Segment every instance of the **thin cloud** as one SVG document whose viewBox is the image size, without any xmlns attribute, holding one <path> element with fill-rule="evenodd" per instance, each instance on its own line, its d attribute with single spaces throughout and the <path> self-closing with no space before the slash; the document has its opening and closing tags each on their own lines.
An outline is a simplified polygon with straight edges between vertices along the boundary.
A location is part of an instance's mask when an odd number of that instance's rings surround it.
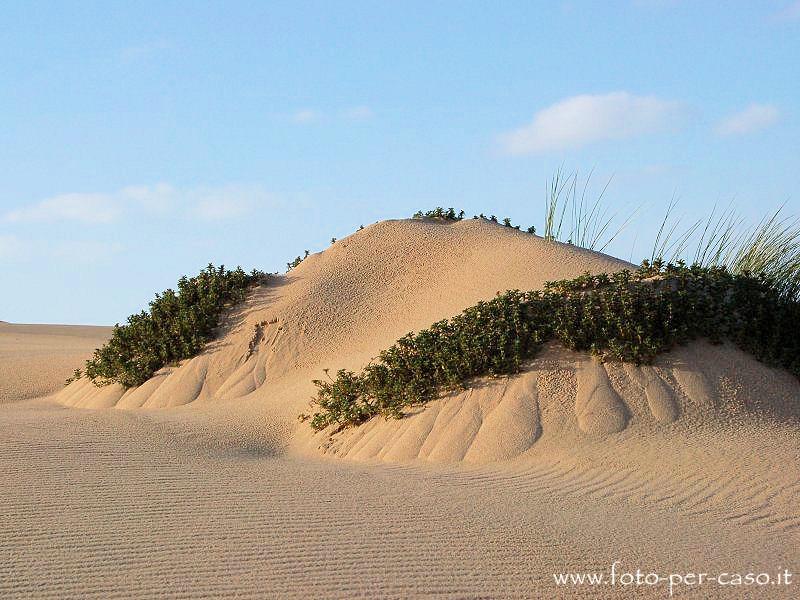
<svg viewBox="0 0 800 600">
<path fill-rule="evenodd" d="M 638 96 L 622 91 L 598 95 L 580 95 L 567 98 L 541 110 L 534 115 L 533 121 L 529 124 L 501 135 L 498 140 L 502 149 L 510 155 L 521 155 L 576 148 L 601 141 L 625 139 L 656 132 L 675 127 L 684 117 L 684 109 L 680 103 L 659 98 L 655 96 Z"/>
<path fill-rule="evenodd" d="M 743 110 L 731 115 L 720 122 L 717 126 L 717 133 L 724 136 L 741 135 L 756 132 L 762 130 L 771 126 L 777 122 L 780 116 L 780 112 L 774 105 L 753 103 Z"/>
<path fill-rule="evenodd" d="M 182 214 L 205 220 L 240 218 L 259 205 L 275 206 L 277 199 L 260 185 L 233 184 L 213 187 L 177 188 L 165 182 L 150 186 L 130 186 L 111 193 L 74 193 L 58 195 L 8 212 L 3 216 L 2 221 L 13 223 L 36 222 L 75 222 L 92 225 L 107 225 L 133 215 L 146 215 L 158 218 L 174 214 Z"/>
<path fill-rule="evenodd" d="M 58 242 L 49 239 L 23 240 L 14 235 L 0 235 L 0 261 L 12 263 L 26 262 L 37 259 L 43 259 L 71 265 L 78 264 L 90 265 L 107 262 L 112 256 L 121 252 L 124 248 L 121 243 L 90 240 L 70 240 Z"/>
<path fill-rule="evenodd" d="M 301 124 L 305 124 L 320 120 L 322 116 L 320 112 L 312 109 L 300 109 L 293 114 L 291 118 L 296 123 Z"/>
<path fill-rule="evenodd" d="M 119 198 L 120 202 L 140 207 L 149 213 L 158 214 L 165 214 L 178 206 L 184 193 L 171 185 L 163 182 L 151 186 L 143 185 L 125 187 L 116 194 Z"/>
<path fill-rule="evenodd" d="M 681 0 L 632 0 L 631 3 L 633 7 L 640 9 L 660 9 L 671 8 L 677 6 L 681 3 Z"/>
<path fill-rule="evenodd" d="M 88 240 L 72 240 L 56 244 L 51 247 L 45 247 L 45 252 L 54 258 L 66 263 L 73 264 L 82 264 L 86 265 L 93 264 L 108 263 L 113 255 L 119 254 L 123 249 L 122 244 Z"/>
<path fill-rule="evenodd" d="M 26 246 L 17 236 L 8 234 L 0 234 L 0 260 L 15 259 L 25 254 Z"/>
<path fill-rule="evenodd" d="M 213 220 L 237 218 L 247 214 L 249 207 L 249 203 L 234 199 L 220 199 L 218 200 L 205 200 L 200 202 L 197 207 L 197 214 L 201 219 L 213 221 Z"/>
<path fill-rule="evenodd" d="M 302 108 L 297 110 L 289 116 L 290 120 L 297 124 L 308 124 L 323 121 L 329 118 L 335 120 L 340 119 L 350 121 L 364 121 L 374 118 L 374 112 L 369 106 L 363 105 L 357 105 L 338 111 L 331 111 L 326 114 L 325 112 L 310 108 Z"/>
<path fill-rule="evenodd" d="M 191 201 L 194 207 L 194 213 L 198 218 L 209 221 L 226 220 L 241 218 L 249 214 L 256 208 L 275 207 L 278 203 L 277 198 L 259 186 L 234 185 L 218 188 L 201 188 L 193 191 Z"/>
<path fill-rule="evenodd" d="M 5 220 L 11 222 L 64 221 L 75 221 L 90 224 L 109 223 L 116 220 L 120 214 L 120 207 L 113 196 L 104 194 L 84 193 L 70 193 L 52 197 L 32 205 L 11 211 L 5 215 Z"/>
</svg>

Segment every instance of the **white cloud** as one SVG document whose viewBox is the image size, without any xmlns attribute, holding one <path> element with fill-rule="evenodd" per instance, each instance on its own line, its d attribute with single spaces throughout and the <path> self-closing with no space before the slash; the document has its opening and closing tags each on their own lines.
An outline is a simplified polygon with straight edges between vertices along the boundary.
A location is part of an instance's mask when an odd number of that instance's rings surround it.
<svg viewBox="0 0 800 600">
<path fill-rule="evenodd" d="M 163 214 L 176 207 L 185 193 L 166 183 L 159 183 L 152 186 L 143 185 L 126 187 L 116 193 L 120 202 L 140 207 L 151 213 Z"/>
<path fill-rule="evenodd" d="M 232 185 L 218 188 L 200 188 L 193 191 L 191 199 L 196 216 L 204 220 L 214 221 L 240 218 L 251 212 L 255 207 L 272 206 L 277 204 L 276 198 L 259 186 Z"/>
<path fill-rule="evenodd" d="M 300 109 L 293 114 L 291 118 L 295 123 L 304 124 L 316 121 L 322 117 L 321 113 L 315 110 L 311 109 Z"/>
<path fill-rule="evenodd" d="M 99 225 L 112 223 L 125 217 L 143 213 L 158 217 L 178 213 L 206 220 L 229 219 L 243 216 L 256 207 L 262 205 L 274 206 L 278 200 L 259 185 L 245 185 L 237 184 L 179 189 L 165 182 L 150 186 L 132 186 L 110 193 L 75 193 L 58 195 L 6 213 L 2 219 L 7 222 L 60 222 L 69 221 Z"/>
<path fill-rule="evenodd" d="M 599 141 L 629 138 L 662 130 L 676 125 L 683 116 L 684 110 L 680 103 L 661 99 L 654 96 L 636 96 L 623 91 L 598 95 L 579 95 L 565 99 L 537 112 L 530 124 L 501 135 L 499 141 L 504 151 L 513 155 L 530 154 L 579 147 Z"/>
<path fill-rule="evenodd" d="M 751 133 L 764 129 L 776 123 L 780 116 L 779 110 L 774 105 L 760 104 L 754 103 L 743 110 L 727 117 L 718 124 L 716 130 L 721 135 L 737 135 Z"/>
<path fill-rule="evenodd" d="M 13 222 L 28 221 L 76 221 L 86 223 L 108 223 L 117 219 L 120 213 L 120 208 L 116 200 L 112 195 L 91 193 L 70 193 L 52 197 L 27 207 L 13 210 L 5 215 L 5 220 Z"/>
<path fill-rule="evenodd" d="M 374 113 L 372 109 L 367 106 L 362 105 L 360 106 L 355 106 L 348 109 L 343 112 L 344 118 L 351 120 L 366 120 L 370 119 L 374 117 Z"/>
</svg>

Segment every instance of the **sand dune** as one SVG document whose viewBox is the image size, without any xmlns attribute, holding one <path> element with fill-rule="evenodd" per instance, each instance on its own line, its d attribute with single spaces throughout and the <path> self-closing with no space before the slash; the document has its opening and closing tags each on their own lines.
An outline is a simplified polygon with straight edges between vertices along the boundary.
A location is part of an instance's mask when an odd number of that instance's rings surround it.
<svg viewBox="0 0 800 600">
<path fill-rule="evenodd" d="M 112 332 L 110 327 L 10 324 L 0 320 L 0 403 L 46 395 L 61 389 L 66 378 L 90 356 L 94 350 L 103 345 Z"/>
<path fill-rule="evenodd" d="M 63 403 L 88 407 L 161 407 L 200 401 L 242 398 L 281 398 L 279 411 L 293 422 L 313 391 L 310 380 L 319 377 L 323 368 L 358 368 L 410 330 L 419 330 L 507 289 L 536 289 L 551 280 L 577 276 L 585 271 L 600 272 L 629 267 L 629 263 L 608 256 L 557 243 L 484 221 L 470 220 L 449 224 L 426 220 L 382 221 L 339 241 L 321 253 L 311 255 L 283 279 L 256 292 L 247 305 L 230 315 L 217 341 L 207 351 L 178 368 L 167 368 L 144 390 L 123 390 L 115 385 L 98 391 L 82 381 L 58 395 Z"/>
<path fill-rule="evenodd" d="M 480 381 L 468 391 L 441 398 L 399 420 L 376 418 L 357 428 L 314 434 L 295 418 L 306 406 L 323 368 L 359 368 L 397 338 L 509 288 L 535 289 L 548 280 L 626 268 L 626 262 L 481 221 L 450 223 L 406 219 L 375 224 L 310 257 L 284 278 L 258 289 L 247 302 L 227 315 L 217 338 L 200 356 L 163 370 L 139 388 L 97 387 L 81 379 L 48 398 L 13 403 L 0 407 L 0 469 L 7 475 L 0 489 L 0 595 L 15 597 L 273 596 L 322 597 L 441 595 L 453 597 L 667 597 L 667 586 L 632 588 L 554 585 L 553 573 L 606 571 L 614 560 L 632 572 L 776 572 L 800 563 L 800 384 L 786 372 L 766 367 L 735 348 L 700 341 L 661 356 L 652 367 L 605 363 L 551 344 L 516 377 Z M 795 597 L 795 587 L 773 586 L 767 590 L 707 586 L 675 588 L 677 597 Z M 26 353 L 27 337 L 12 348 Z M 36 378 L 32 360 L 26 378 Z"/>
</svg>

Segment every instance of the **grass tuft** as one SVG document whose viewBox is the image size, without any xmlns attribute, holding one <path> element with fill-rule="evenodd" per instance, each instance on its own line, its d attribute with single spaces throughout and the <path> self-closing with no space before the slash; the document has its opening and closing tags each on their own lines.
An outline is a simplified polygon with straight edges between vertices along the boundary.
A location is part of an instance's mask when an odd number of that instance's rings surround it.
<svg viewBox="0 0 800 600">
<path fill-rule="evenodd" d="M 724 267 L 733 274 L 748 274 L 765 278 L 773 287 L 789 297 L 800 300 L 800 221 L 795 217 L 783 216 L 783 206 L 769 214 L 752 227 L 744 227 L 744 219 L 731 209 L 717 212 L 716 206 L 705 222 L 698 220 L 681 232 L 678 228 L 681 219 L 673 219 L 673 211 L 676 205 L 674 199 L 669 206 L 656 239 L 650 261 L 668 261 L 673 262 L 690 254 L 689 248 L 694 244 L 693 262 L 704 267 Z"/>
<path fill-rule="evenodd" d="M 607 181 L 596 199 L 590 199 L 588 193 L 593 171 L 581 182 L 578 171 L 566 174 L 560 167 L 548 183 L 545 204 L 544 231 L 543 237 L 548 240 L 557 240 L 590 250 L 604 251 L 632 221 L 638 211 L 634 210 L 617 225 L 619 214 L 610 212 L 604 204 L 604 198 L 613 178 Z"/>
<path fill-rule="evenodd" d="M 306 258 L 310 255 L 309 250 L 305 250 L 303 256 L 298 256 L 293 260 L 287 263 L 287 273 L 296 267 Z M 335 238 L 333 238 L 331 243 L 335 243 Z"/>
</svg>

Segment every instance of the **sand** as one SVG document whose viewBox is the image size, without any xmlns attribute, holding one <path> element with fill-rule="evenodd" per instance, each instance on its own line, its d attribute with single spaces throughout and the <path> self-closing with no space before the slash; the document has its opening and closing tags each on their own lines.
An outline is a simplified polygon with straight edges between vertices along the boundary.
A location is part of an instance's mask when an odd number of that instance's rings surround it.
<svg viewBox="0 0 800 600">
<path fill-rule="evenodd" d="M 48 395 L 61 389 L 66 378 L 88 358 L 96 348 L 102 346 L 111 334 L 111 327 L 52 325 L 11 324 L 0 320 L 0 403 Z"/>
<path fill-rule="evenodd" d="M 51 396 L 0 405 L 0 597 L 397 597 L 438 595 L 452 597 L 668 597 L 667 582 L 651 586 L 555 586 L 554 572 L 607 572 L 614 560 L 618 570 L 661 573 L 777 572 L 800 565 L 800 384 L 787 373 L 766 367 L 729 345 L 716 346 L 700 341 L 662 356 L 650 367 L 603 363 L 552 344 L 518 376 L 477 382 L 473 389 L 437 400 L 399 421 L 375 419 L 356 429 L 315 434 L 295 418 L 304 409 L 323 368 L 358 368 L 400 336 L 509 288 L 532 289 L 547 280 L 625 268 L 628 263 L 484 222 L 443 223 L 414 220 L 377 223 L 308 258 L 287 276 L 256 291 L 245 305 L 228 314 L 217 338 L 201 356 L 164 370 L 138 389 L 96 388 L 81 380 Z M 708 584 L 673 588 L 676 597 L 796 597 L 796 586 L 736 587 Z M 54 388 L 61 378 L 38 371 L 31 359 L 18 390 L 35 380 Z M 26 336 L 11 349 L 20 356 L 30 352 Z M 68 358 L 54 345 L 46 364 Z"/>
</svg>

